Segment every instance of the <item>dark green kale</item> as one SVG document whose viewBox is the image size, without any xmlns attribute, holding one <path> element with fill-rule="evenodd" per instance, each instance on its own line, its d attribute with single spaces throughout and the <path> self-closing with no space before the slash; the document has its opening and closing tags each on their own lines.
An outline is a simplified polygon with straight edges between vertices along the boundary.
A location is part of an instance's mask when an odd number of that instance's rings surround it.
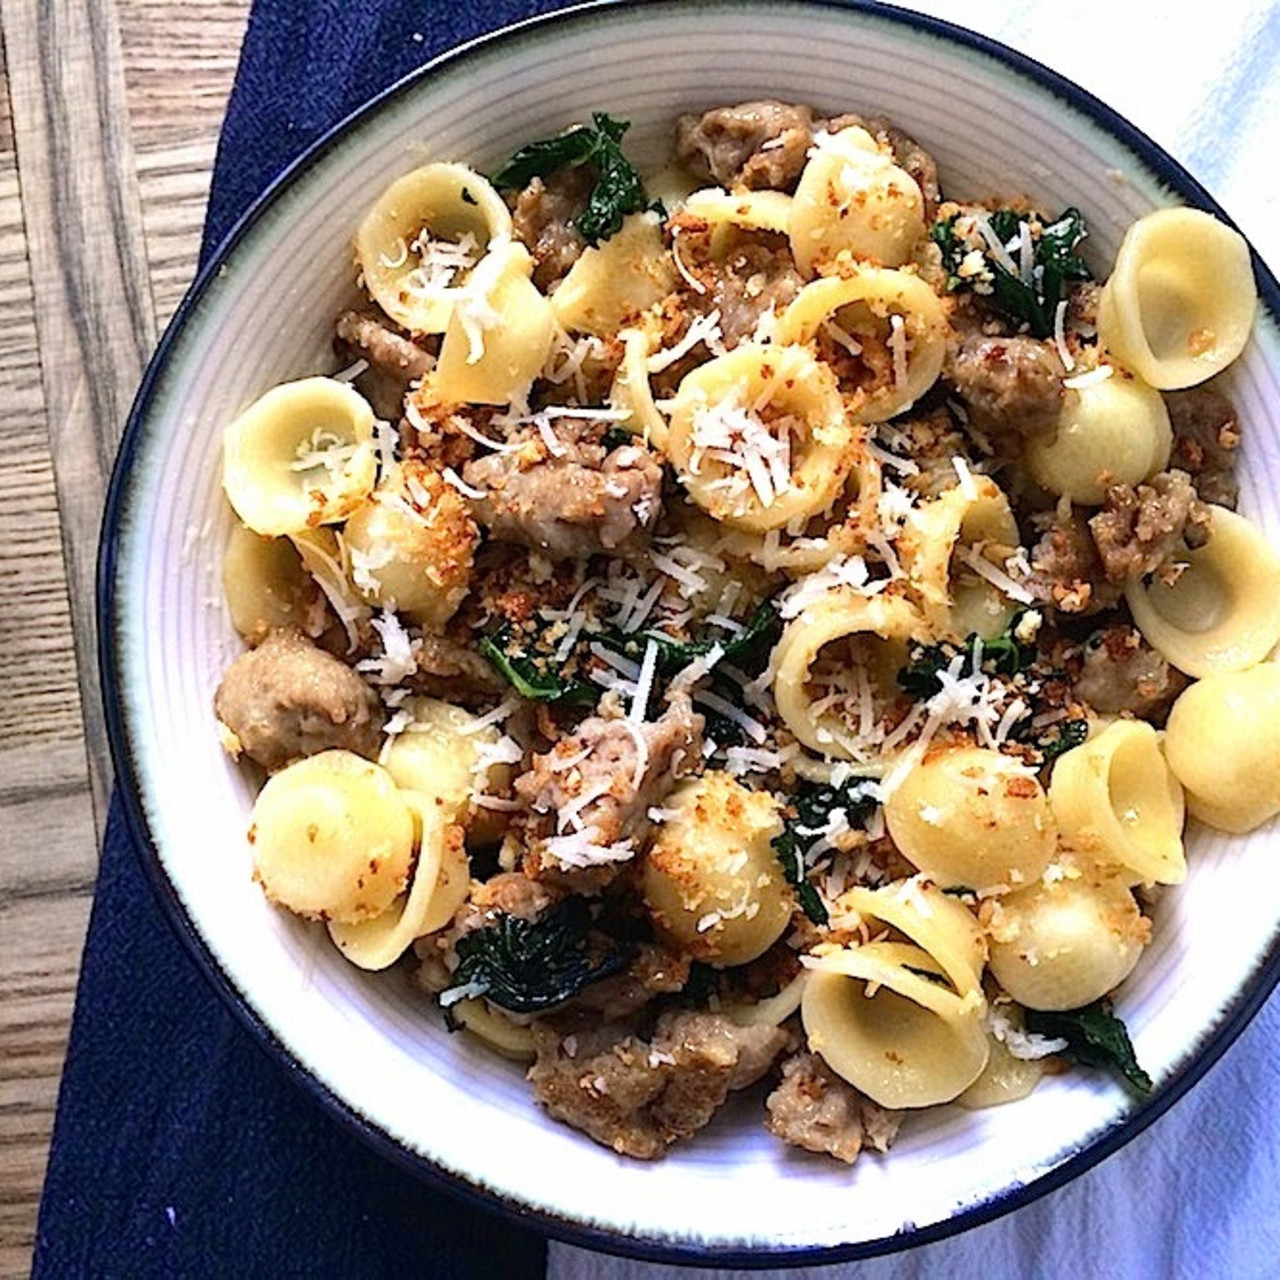
<svg viewBox="0 0 1280 1280">
<path fill-rule="evenodd" d="M 607 631 L 596 637 L 606 649 L 637 661 L 641 659 L 650 639 L 657 645 L 657 672 L 665 676 L 674 675 L 697 659 L 706 656 L 718 645 L 723 651 L 722 660 L 752 675 L 757 674 L 753 667 L 760 666 L 781 633 L 781 621 L 772 599 L 766 599 L 759 604 L 741 632 L 727 640 L 704 637 L 696 640 L 678 641 L 657 631 L 642 631 L 630 632 Z"/>
<path fill-rule="evenodd" d="M 962 679 L 974 675 L 980 669 L 990 675 L 1014 676 L 1027 669 L 1035 661 L 1036 651 L 1033 645 L 1026 644 L 1016 639 L 1016 630 L 1023 615 L 1019 614 L 1012 619 L 1006 631 L 990 639 L 982 640 L 975 634 L 969 634 L 962 647 L 948 643 L 913 648 L 910 661 L 898 674 L 898 681 L 903 690 L 916 699 L 931 697 L 942 689 L 939 671 L 944 671 L 958 655 L 963 654 L 964 660 L 958 676 Z"/>
<path fill-rule="evenodd" d="M 505 623 L 492 634 L 480 638 L 477 646 L 482 655 L 493 665 L 522 697 L 533 701 L 575 706 L 593 706 L 600 691 L 587 682 L 562 676 L 545 669 L 545 660 L 532 657 L 520 646 L 509 623 Z"/>
<path fill-rule="evenodd" d="M 795 888 L 797 899 L 806 916 L 815 924 L 824 925 L 828 920 L 827 909 L 816 889 L 807 879 L 805 855 L 835 810 L 843 809 L 850 828 L 864 825 L 874 812 L 876 801 L 867 794 L 861 780 L 853 779 L 839 786 L 808 782 L 800 784 L 790 801 L 796 816 L 786 821 L 783 832 L 772 843 L 787 882 Z"/>
<path fill-rule="evenodd" d="M 1052 223 L 1033 233 L 1033 277 L 1030 283 L 1000 264 L 984 244 L 981 250 L 990 281 L 990 302 L 1018 325 L 1025 324 L 1036 338 L 1048 338 L 1054 333 L 1056 308 L 1065 297 L 1067 283 L 1093 279 L 1087 265 L 1074 250 L 1087 233 L 1083 217 L 1076 208 L 1068 208 Z M 959 268 L 973 247 L 956 234 L 957 215 L 934 223 L 930 237 L 939 246 L 948 275 L 947 287 L 952 292 L 974 287 L 974 277 L 959 275 Z M 1009 209 L 997 209 L 987 218 L 997 238 L 1006 245 L 1021 237 L 1020 224 L 1029 221 L 1029 216 Z"/>
<path fill-rule="evenodd" d="M 626 122 L 614 121 L 606 113 L 594 112 L 591 125 L 579 124 L 552 138 L 532 143 L 520 149 L 491 180 L 498 189 L 516 189 L 524 187 L 535 177 L 545 178 L 560 170 L 588 165 L 594 170 L 595 180 L 585 209 L 574 224 L 590 246 L 594 246 L 619 232 L 625 215 L 646 210 L 648 201 L 641 177 L 622 151 L 621 142 L 630 125 Z"/>
<path fill-rule="evenodd" d="M 560 1005 L 588 985 L 623 970 L 632 956 L 629 948 L 616 946 L 602 953 L 592 945 L 589 935 L 592 921 L 591 909 L 583 898 L 569 897 L 531 921 L 512 915 L 500 915 L 493 924 L 463 935 L 455 945 L 459 961 L 449 988 L 442 994 L 442 1003 L 450 1004 L 449 992 L 459 992 L 455 998 L 481 995 L 505 1010 L 522 1014 L 537 1013 Z"/>
<path fill-rule="evenodd" d="M 1084 1066 L 1105 1068 L 1119 1074 L 1140 1096 L 1148 1096 L 1154 1087 L 1151 1078 L 1139 1065 L 1125 1025 L 1114 1013 L 1111 1001 L 1105 997 L 1080 1009 L 1058 1012 L 1026 1010 L 1025 1025 L 1028 1031 L 1051 1039 L 1064 1038 L 1068 1043 L 1061 1056 Z"/>
<path fill-rule="evenodd" d="M 1088 721 L 1083 718 L 1063 720 L 1055 726 L 1051 727 L 1047 734 L 1031 743 L 1042 755 L 1042 763 L 1047 766 L 1066 752 L 1081 744 L 1087 739 L 1089 730 Z"/>
</svg>

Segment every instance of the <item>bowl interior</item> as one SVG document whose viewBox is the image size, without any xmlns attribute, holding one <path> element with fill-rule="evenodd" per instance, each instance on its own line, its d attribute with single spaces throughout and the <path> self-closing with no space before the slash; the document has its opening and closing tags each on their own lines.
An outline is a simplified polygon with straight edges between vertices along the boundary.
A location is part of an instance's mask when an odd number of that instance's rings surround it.
<svg viewBox="0 0 1280 1280">
<path fill-rule="evenodd" d="M 888 116 L 937 157 L 949 196 L 1026 192 L 1051 209 L 1077 203 L 1090 223 L 1089 253 L 1103 271 L 1127 223 L 1154 206 L 1197 197 L 1196 188 L 1064 89 L 984 47 L 901 17 L 816 4 L 652 3 L 558 17 L 480 45 L 407 82 L 321 147 L 261 209 L 177 317 L 137 408 L 108 531 L 105 631 L 118 767 L 189 936 L 251 1021 L 311 1076 L 337 1110 L 406 1153 L 574 1236 L 620 1249 L 723 1257 L 873 1252 L 988 1216 L 1110 1147 L 1136 1108 L 1120 1088 L 1086 1072 L 1051 1079 L 1024 1103 L 978 1114 L 947 1107 L 912 1119 L 888 1157 L 862 1159 L 853 1170 L 786 1149 L 762 1129 L 759 1097 L 739 1098 L 704 1132 L 652 1167 L 624 1161 L 543 1117 L 517 1068 L 446 1032 L 439 1015 L 397 972 L 368 976 L 343 962 L 324 934 L 268 907 L 250 876 L 245 832 L 253 791 L 219 748 L 211 707 L 220 674 L 242 648 L 222 605 L 219 559 L 232 523 L 219 488 L 221 428 L 274 382 L 336 367 L 328 346 L 332 320 L 353 289 L 350 239 L 373 193 L 399 174 L 430 159 L 461 159 L 488 171 L 520 145 L 602 109 L 633 124 L 628 147 L 651 170 L 661 163 L 680 112 L 763 96 Z M 1232 839 L 1197 829 L 1190 837 L 1190 883 L 1159 902 L 1154 942 L 1119 1002 L 1144 1064 L 1170 1097 L 1207 1047 L 1271 981 L 1280 909 L 1280 878 L 1256 875 L 1270 834 Z M 1265 313 L 1232 382 L 1246 430 L 1241 507 L 1280 542 L 1279 343 L 1274 312 Z"/>
</svg>

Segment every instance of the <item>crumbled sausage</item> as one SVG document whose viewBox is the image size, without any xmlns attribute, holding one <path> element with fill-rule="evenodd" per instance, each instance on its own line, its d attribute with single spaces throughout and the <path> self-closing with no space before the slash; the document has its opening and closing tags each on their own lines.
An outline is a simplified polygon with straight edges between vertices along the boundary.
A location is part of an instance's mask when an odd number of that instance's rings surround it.
<svg viewBox="0 0 1280 1280">
<path fill-rule="evenodd" d="M 635 443 L 609 450 L 595 441 L 579 420 L 559 417 L 550 424 L 559 443 L 554 454 L 539 434 L 512 437 L 513 444 L 523 439 L 528 447 L 489 455 L 465 464 L 465 482 L 485 495 L 473 500 L 473 513 L 494 540 L 528 546 L 555 559 L 579 559 L 604 551 L 622 553 L 642 545 L 656 522 L 661 508 L 662 468 L 655 454 Z"/>
<path fill-rule="evenodd" d="M 1172 702 L 1187 684 L 1187 679 L 1148 644 L 1136 628 L 1123 624 L 1116 624 L 1105 628 L 1091 636 L 1084 646 L 1080 672 L 1073 684 L 1073 696 L 1100 713 L 1111 714 L 1128 710 L 1140 718 L 1162 720 Z"/>
<path fill-rule="evenodd" d="M 831 1071 L 816 1055 L 802 1051 L 782 1063 L 782 1081 L 767 1099 L 767 1129 L 786 1142 L 812 1152 L 828 1154 L 847 1163 L 853 1163 L 866 1145 L 879 1152 L 887 1150 L 897 1133 L 904 1113 L 884 1110 Z"/>
<path fill-rule="evenodd" d="M 1064 613 L 1088 613 L 1113 606 L 1120 598 L 1120 588 L 1107 582 L 1102 572 L 1098 550 L 1083 512 L 1069 506 L 1047 518 L 1047 526 L 1029 554 L 1032 574 L 1025 585 L 1043 602 Z"/>
<path fill-rule="evenodd" d="M 1088 521 L 1106 577 L 1111 583 L 1124 584 L 1157 572 L 1168 572 L 1179 549 L 1204 545 L 1209 515 L 1185 472 L 1174 470 L 1159 473 L 1139 486 L 1117 485 L 1108 489 L 1102 509 Z"/>
<path fill-rule="evenodd" d="M 788 191 L 795 187 L 805 163 L 812 138 L 813 114 L 811 108 L 764 100 L 710 110 L 702 115 L 682 115 L 676 127 L 676 153 L 678 160 L 694 174 L 728 188 L 768 189 Z"/>
<path fill-rule="evenodd" d="M 516 236 L 529 250 L 536 262 L 532 281 L 544 292 L 549 292 L 569 271 L 586 247 L 586 241 L 574 224 L 586 207 L 593 181 L 593 174 L 584 166 L 557 171 L 545 180 L 535 176 L 514 200 L 513 227 Z"/>
<path fill-rule="evenodd" d="M 379 418 L 398 420 L 407 391 L 429 372 L 434 362 L 430 353 L 373 316 L 352 311 L 344 311 L 335 323 L 335 348 L 345 357 L 367 360 L 370 367 L 355 378 L 355 385 L 370 402 Z"/>
<path fill-rule="evenodd" d="M 950 352 L 943 372 L 964 404 L 974 425 L 982 430 L 1018 438 L 1048 434 L 1056 427 L 1064 396 L 1062 381 L 1065 371 L 1057 351 L 1051 343 L 1024 336 L 1002 337 L 971 335 Z"/>
<path fill-rule="evenodd" d="M 787 1042 L 786 1033 L 769 1026 L 740 1027 L 721 1015 L 689 1011 L 670 1011 L 659 1018 L 651 1042 L 618 1023 L 608 1023 L 565 1034 L 551 1019 L 534 1024 L 536 1060 L 529 1073 L 537 1100 L 554 1116 L 621 1154 L 643 1159 L 657 1159 L 672 1142 L 688 1137 L 706 1125 L 731 1092 L 758 1080 Z"/>
<path fill-rule="evenodd" d="M 236 748 L 271 772 L 306 756 L 334 748 L 342 748 L 373 759 L 381 746 L 383 715 L 379 698 L 355 671 L 293 630 L 273 631 L 260 646 L 241 655 L 229 667 L 214 697 L 215 714 L 231 733 Z"/>
<path fill-rule="evenodd" d="M 1201 500 L 1235 509 L 1238 497 L 1238 484 L 1234 472 L 1234 459 L 1240 443 L 1240 424 L 1233 404 L 1210 383 L 1184 390 L 1164 393 L 1174 435 L 1170 464 L 1188 473 Z"/>
</svg>

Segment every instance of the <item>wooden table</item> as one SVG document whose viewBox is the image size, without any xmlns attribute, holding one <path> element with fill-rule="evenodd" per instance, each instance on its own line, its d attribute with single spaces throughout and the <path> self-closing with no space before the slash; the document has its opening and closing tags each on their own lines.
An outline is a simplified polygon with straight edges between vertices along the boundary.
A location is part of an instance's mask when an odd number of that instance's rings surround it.
<svg viewBox="0 0 1280 1280">
<path fill-rule="evenodd" d="M 0 445 L 0 481 L 0 1276 L 21 1276 L 29 1270 L 41 1186 L 110 785 L 110 769 L 96 670 L 93 584 L 98 527 L 107 478 L 132 397 L 150 353 L 193 274 L 218 130 L 234 72 L 250 0 L 3 0 L 0 19 Z"/>
</svg>

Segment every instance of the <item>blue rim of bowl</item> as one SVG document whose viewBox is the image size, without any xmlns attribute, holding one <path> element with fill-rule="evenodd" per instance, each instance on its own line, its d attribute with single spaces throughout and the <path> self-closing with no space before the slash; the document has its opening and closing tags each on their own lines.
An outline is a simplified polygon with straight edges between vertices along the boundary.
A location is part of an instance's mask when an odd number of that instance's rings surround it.
<svg viewBox="0 0 1280 1280">
<path fill-rule="evenodd" d="M 1103 1161 L 1153 1123 L 1205 1075 L 1256 1015 L 1280 979 L 1280 930 L 1247 982 L 1155 1096 L 1139 1104 L 1034 1180 L 1007 1188 L 943 1221 L 869 1240 L 835 1245 L 750 1248 L 646 1239 L 583 1224 L 546 1211 L 527 1208 L 411 1152 L 313 1075 L 254 1009 L 190 921 L 157 853 L 134 769 L 120 674 L 123 661 L 115 629 L 117 555 L 134 462 L 170 352 L 224 263 L 264 214 L 316 159 L 339 143 L 352 129 L 444 67 L 453 68 L 498 45 L 513 47 L 551 29 L 607 20 L 612 11 L 688 10 L 687 0 L 592 0 L 515 23 L 448 50 L 390 85 L 323 133 L 278 175 L 248 207 L 208 259 L 171 320 L 143 376 L 127 422 L 109 486 L 101 530 L 96 589 L 99 664 L 110 749 L 132 841 L 163 910 L 198 967 L 254 1041 L 337 1120 L 397 1166 L 467 1202 L 568 1243 L 614 1255 L 662 1263 L 755 1269 L 783 1266 L 811 1266 L 870 1258 L 932 1243 L 992 1221 L 1060 1188 Z M 1092 94 L 1041 63 L 993 39 L 947 21 L 871 0 L 767 0 L 762 9 L 845 13 L 852 19 L 929 35 L 984 56 L 1060 98 L 1117 140 L 1187 204 L 1203 208 L 1235 226 L 1206 189 L 1159 145 Z M 1280 325 L 1280 285 L 1255 250 L 1250 249 L 1261 302 Z"/>
</svg>

